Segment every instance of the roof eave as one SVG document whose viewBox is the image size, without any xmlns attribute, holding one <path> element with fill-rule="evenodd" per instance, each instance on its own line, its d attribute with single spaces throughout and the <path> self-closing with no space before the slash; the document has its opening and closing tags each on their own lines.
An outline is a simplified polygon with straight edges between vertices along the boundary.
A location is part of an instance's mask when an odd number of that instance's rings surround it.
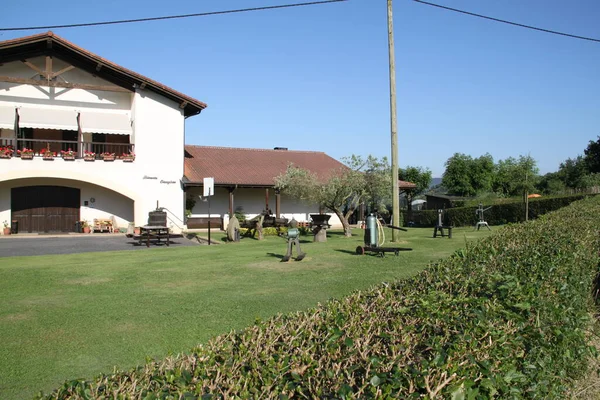
<svg viewBox="0 0 600 400">
<path fill-rule="evenodd" d="M 108 77 L 113 76 L 116 84 L 132 91 L 142 87 L 162 95 L 178 103 L 183 112 L 185 117 L 189 117 L 200 114 L 202 110 L 206 108 L 207 104 L 186 95 L 158 82 L 129 70 L 84 49 L 50 32 L 0 42 L 0 51 L 17 47 L 30 47 L 23 52 L 16 54 L 10 59 L 3 61 L 12 61 L 21 59 L 25 56 L 38 56 L 46 54 L 53 54 L 60 55 L 60 47 L 73 54 L 70 55 L 80 64 L 78 66 L 102 77 Z M 95 64 L 93 67 L 86 65 L 86 61 Z M 95 70 L 96 65 L 101 65 L 100 71 Z"/>
</svg>

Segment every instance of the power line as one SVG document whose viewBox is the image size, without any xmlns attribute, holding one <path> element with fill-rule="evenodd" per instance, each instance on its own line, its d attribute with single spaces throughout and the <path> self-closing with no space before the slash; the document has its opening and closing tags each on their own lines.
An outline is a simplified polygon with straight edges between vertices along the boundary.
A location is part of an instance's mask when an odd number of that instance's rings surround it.
<svg viewBox="0 0 600 400">
<path fill-rule="evenodd" d="M 0 28 L 0 31 L 42 30 L 53 29 L 83 27 L 132 23 L 154 21 L 162 20 L 177 19 L 215 15 L 219 15 L 237 13 L 268 10 L 317 5 L 332 3 L 344 2 L 349 0 L 324 0 L 322 1 L 316 1 L 301 3 L 290 4 L 249 8 L 209 12 L 188 14 L 156 17 L 98 22 L 70 24 L 47 26 L 25 27 Z"/>
<path fill-rule="evenodd" d="M 509 21 L 487 16 L 466 11 L 436 4 L 421 0 L 414 0 L 415 2 L 435 7 L 464 14 L 507 24 L 548 33 L 569 37 L 584 40 L 596 42 L 600 42 L 600 39 L 593 38 L 576 35 L 552 30 L 541 28 Z"/>
</svg>

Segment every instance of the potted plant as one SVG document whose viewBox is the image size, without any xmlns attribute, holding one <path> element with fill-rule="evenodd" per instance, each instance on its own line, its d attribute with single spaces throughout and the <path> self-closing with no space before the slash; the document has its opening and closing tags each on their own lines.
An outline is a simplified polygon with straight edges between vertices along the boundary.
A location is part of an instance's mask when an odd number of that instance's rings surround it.
<svg viewBox="0 0 600 400">
<path fill-rule="evenodd" d="M 86 151 L 88 150 L 84 151 L 84 160 L 87 161 L 95 161 L 96 153 L 95 153 L 91 151 Z"/>
<path fill-rule="evenodd" d="M 76 154 L 77 153 L 70 148 L 66 151 L 61 151 L 61 155 L 64 160 L 75 160 Z"/>
<path fill-rule="evenodd" d="M 56 155 L 57 154 L 47 148 L 41 150 L 40 153 L 42 156 L 44 160 L 53 160 Z"/>
<path fill-rule="evenodd" d="M 135 154 L 132 152 L 128 152 L 130 153 L 123 153 L 120 158 L 124 161 L 122 162 L 133 162 L 135 158 Z"/>
<path fill-rule="evenodd" d="M 33 159 L 34 153 L 33 149 L 24 148 L 20 150 L 17 150 L 17 154 L 19 155 L 21 159 L 25 160 L 29 160 Z"/>
<path fill-rule="evenodd" d="M 12 158 L 14 151 L 12 147 L 13 146 L 7 146 L 5 147 L 0 147 L 0 158 L 4 158 L 8 159 Z"/>
<path fill-rule="evenodd" d="M 83 220 L 79 222 L 83 230 L 83 233 L 89 234 L 91 232 L 91 228 L 88 221 L 87 220 Z"/>
<path fill-rule="evenodd" d="M 10 235 L 11 233 L 10 225 L 9 225 L 8 221 L 5 220 L 3 223 L 3 234 L 6 235 Z"/>
<path fill-rule="evenodd" d="M 115 159 L 115 153 L 105 152 L 104 152 L 100 154 L 101 158 L 105 161 L 114 161 Z"/>
</svg>

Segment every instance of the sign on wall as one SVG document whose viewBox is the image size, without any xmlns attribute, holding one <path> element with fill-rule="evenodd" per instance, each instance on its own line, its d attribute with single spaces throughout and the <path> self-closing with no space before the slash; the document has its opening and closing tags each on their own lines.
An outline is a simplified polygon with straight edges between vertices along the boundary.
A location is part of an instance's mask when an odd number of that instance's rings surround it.
<svg viewBox="0 0 600 400">
<path fill-rule="evenodd" d="M 205 197 L 214 195 L 214 178 L 212 177 L 206 177 L 208 178 L 203 178 L 203 196 Z"/>
</svg>

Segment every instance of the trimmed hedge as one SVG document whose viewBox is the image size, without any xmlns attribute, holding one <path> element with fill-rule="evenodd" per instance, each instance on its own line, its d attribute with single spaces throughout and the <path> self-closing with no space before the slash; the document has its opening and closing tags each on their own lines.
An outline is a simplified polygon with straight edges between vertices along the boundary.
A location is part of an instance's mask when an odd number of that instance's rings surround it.
<svg viewBox="0 0 600 400">
<path fill-rule="evenodd" d="M 523 222 L 525 219 L 525 206 L 522 201 L 492 205 L 490 209 L 485 211 L 484 215 L 486 222 L 491 225 L 501 225 L 509 223 Z M 549 212 L 557 210 L 568 205 L 574 201 L 583 199 L 587 195 L 561 196 L 560 197 L 529 199 L 529 218 L 534 219 Z M 444 225 L 461 226 L 473 226 L 479 221 L 476 211 L 479 206 L 472 206 L 468 207 L 460 207 L 445 209 L 444 220 Z M 420 211 L 411 211 L 412 216 L 405 214 L 404 222 L 406 227 L 411 220 L 417 227 L 432 227 L 438 224 L 438 210 L 422 210 Z M 483 207 L 486 208 L 491 206 L 489 204 Z"/>
<path fill-rule="evenodd" d="M 186 354 L 152 362 L 129 371 L 100 376 L 92 382 L 81 380 L 69 381 L 51 394 L 38 398 L 53 399 L 86 398 L 186 399 L 249 398 L 394 398 L 410 399 L 439 397 L 457 399 L 520 398 L 562 398 L 573 380 L 586 370 L 586 360 L 590 354 L 584 331 L 592 306 L 592 284 L 598 268 L 600 244 L 600 197 L 581 201 L 529 223 L 507 226 L 482 241 L 467 244 L 466 248 L 432 266 L 413 278 L 355 293 L 339 301 L 333 301 L 306 312 L 278 316 L 245 329 L 220 336 Z"/>
</svg>

